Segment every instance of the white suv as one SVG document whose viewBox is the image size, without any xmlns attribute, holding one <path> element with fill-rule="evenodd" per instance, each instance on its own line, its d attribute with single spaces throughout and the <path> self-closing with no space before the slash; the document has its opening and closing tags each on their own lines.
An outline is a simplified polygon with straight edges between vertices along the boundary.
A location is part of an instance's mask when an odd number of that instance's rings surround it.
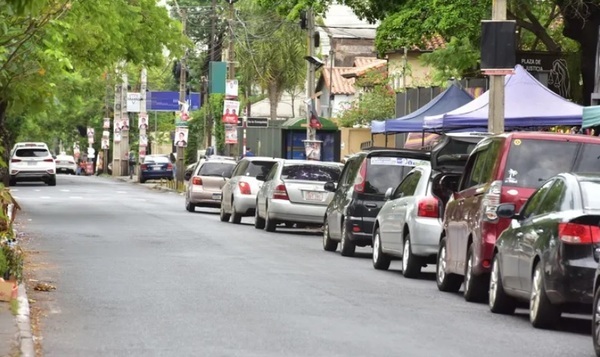
<svg viewBox="0 0 600 357">
<path fill-rule="evenodd" d="M 42 181 L 46 183 L 50 186 L 56 186 L 56 166 L 55 161 L 47 148 L 36 146 L 34 147 L 18 147 L 13 151 L 9 165 L 10 179 L 9 185 L 13 186 L 19 181 Z"/>
</svg>

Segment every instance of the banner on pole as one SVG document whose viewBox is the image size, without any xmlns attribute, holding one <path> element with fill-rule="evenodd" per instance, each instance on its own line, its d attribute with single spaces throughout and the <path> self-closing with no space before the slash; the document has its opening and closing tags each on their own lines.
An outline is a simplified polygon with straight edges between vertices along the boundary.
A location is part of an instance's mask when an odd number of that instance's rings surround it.
<svg viewBox="0 0 600 357">
<path fill-rule="evenodd" d="M 229 124 L 225 124 L 225 143 L 228 144 L 236 144 L 238 143 L 237 132 L 237 125 Z"/>
<path fill-rule="evenodd" d="M 240 102 L 231 100 L 225 100 L 224 103 L 222 121 L 225 124 L 233 124 L 237 125 L 238 121 L 238 117 Z"/>
</svg>

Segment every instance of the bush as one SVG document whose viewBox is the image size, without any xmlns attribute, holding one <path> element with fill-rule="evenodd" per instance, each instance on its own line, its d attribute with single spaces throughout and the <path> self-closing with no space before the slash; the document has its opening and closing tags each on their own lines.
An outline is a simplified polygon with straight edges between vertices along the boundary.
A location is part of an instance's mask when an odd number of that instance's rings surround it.
<svg viewBox="0 0 600 357">
<path fill-rule="evenodd" d="M 5 255 L 3 249 L 0 249 L 0 277 L 3 277 L 3 279 L 8 272 L 8 263 Z"/>
</svg>

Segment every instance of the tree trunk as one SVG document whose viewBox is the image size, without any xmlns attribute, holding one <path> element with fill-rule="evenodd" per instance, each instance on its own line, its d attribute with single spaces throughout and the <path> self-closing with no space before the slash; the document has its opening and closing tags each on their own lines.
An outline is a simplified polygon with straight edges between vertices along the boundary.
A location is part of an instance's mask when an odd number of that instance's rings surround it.
<svg viewBox="0 0 600 357">
<path fill-rule="evenodd" d="M 2 178 L 2 182 L 6 188 L 8 187 L 10 178 L 8 170 L 8 165 L 10 158 L 11 142 L 10 144 L 11 139 L 8 134 L 6 130 L 6 115 L 8 108 L 8 101 L 4 98 L 0 98 L 0 136 L 2 144 L 2 158 L 5 163 L 5 165 L 0 166 L 0 175 Z"/>
<path fill-rule="evenodd" d="M 268 87 L 268 96 L 270 104 L 270 119 L 272 120 L 276 120 L 277 118 L 277 110 L 279 101 L 281 94 L 278 89 L 276 84 L 274 83 L 270 83 Z"/>
<path fill-rule="evenodd" d="M 572 2 L 564 1 L 559 2 L 565 25 L 563 32 L 565 36 L 578 42 L 581 46 L 581 72 L 583 83 L 583 104 L 587 106 L 591 104 L 591 95 L 594 91 L 595 77 L 596 51 L 598 39 L 598 33 L 600 25 L 600 5 L 593 4 L 593 0 L 591 0 L 576 8 Z"/>
</svg>

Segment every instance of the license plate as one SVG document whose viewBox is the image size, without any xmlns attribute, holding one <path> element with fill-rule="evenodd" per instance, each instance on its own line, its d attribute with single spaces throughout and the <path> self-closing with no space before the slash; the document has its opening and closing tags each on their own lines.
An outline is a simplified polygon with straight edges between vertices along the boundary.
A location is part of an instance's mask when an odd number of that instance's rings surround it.
<svg viewBox="0 0 600 357">
<path fill-rule="evenodd" d="M 153 167 L 153 170 L 157 171 L 161 169 L 161 167 Z"/>
<path fill-rule="evenodd" d="M 213 193 L 212 195 L 212 199 L 215 200 L 220 200 L 222 195 L 221 193 Z"/>
<path fill-rule="evenodd" d="M 33 166 L 37 164 L 37 162 L 35 161 L 30 161 L 29 160 L 28 165 Z"/>
<path fill-rule="evenodd" d="M 323 199 L 323 193 L 321 192 L 312 192 L 308 191 L 310 192 L 305 192 L 305 199 L 309 201 L 322 201 Z"/>
</svg>

